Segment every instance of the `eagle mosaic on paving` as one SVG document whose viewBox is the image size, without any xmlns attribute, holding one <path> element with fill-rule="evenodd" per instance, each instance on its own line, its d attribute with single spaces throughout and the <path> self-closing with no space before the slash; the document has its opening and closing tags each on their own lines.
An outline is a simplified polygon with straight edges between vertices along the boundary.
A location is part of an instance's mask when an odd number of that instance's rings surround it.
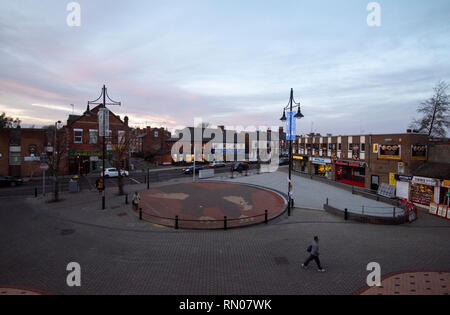
<svg viewBox="0 0 450 315">
<path fill-rule="evenodd" d="M 216 182 L 200 182 L 169 185 L 142 192 L 140 206 L 143 212 L 143 218 L 152 222 L 168 226 L 174 226 L 176 216 L 178 216 L 179 228 L 222 228 L 224 224 L 224 218 L 227 217 L 227 227 L 245 226 L 265 221 L 265 210 L 269 220 L 281 214 L 285 209 L 287 204 L 285 198 L 277 192 L 255 186 L 234 183 Z"/>
</svg>

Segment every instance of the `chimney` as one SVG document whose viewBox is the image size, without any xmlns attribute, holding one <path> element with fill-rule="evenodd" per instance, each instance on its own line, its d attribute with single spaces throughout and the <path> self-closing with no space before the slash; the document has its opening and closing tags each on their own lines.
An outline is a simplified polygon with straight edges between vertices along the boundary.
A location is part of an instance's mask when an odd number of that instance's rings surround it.
<svg viewBox="0 0 450 315">
<path fill-rule="evenodd" d="M 224 126 L 223 125 L 219 125 L 218 128 L 219 129 L 223 130 L 222 131 L 223 133 L 224 129 Z"/>
<path fill-rule="evenodd" d="M 151 132 L 151 128 L 152 127 L 148 126 L 146 128 L 146 133 L 148 136 Z"/>
<path fill-rule="evenodd" d="M 128 116 L 125 116 L 124 118 L 124 122 L 126 126 L 128 126 L 129 120 Z"/>
</svg>

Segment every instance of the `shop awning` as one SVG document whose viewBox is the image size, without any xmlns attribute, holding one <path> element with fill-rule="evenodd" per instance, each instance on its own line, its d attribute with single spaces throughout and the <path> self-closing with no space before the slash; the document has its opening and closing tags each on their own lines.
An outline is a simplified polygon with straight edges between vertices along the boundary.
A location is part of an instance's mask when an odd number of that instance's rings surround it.
<svg viewBox="0 0 450 315">
<path fill-rule="evenodd" d="M 450 178 L 450 163 L 444 163 L 426 162 L 420 166 L 414 171 L 412 172 L 414 176 L 418 176 L 423 177 L 445 180 Z"/>
</svg>

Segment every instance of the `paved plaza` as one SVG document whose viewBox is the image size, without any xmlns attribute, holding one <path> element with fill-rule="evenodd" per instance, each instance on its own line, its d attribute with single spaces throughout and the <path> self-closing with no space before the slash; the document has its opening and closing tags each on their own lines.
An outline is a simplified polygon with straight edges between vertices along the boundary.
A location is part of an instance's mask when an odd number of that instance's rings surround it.
<svg viewBox="0 0 450 315">
<path fill-rule="evenodd" d="M 370 199 L 354 194 L 350 191 L 320 181 L 297 175 L 293 172 L 291 181 L 293 185 L 293 197 L 296 207 L 312 209 L 323 210 L 323 206 L 328 198 L 329 205 L 343 210 L 347 208 L 349 212 L 360 213 L 364 210 L 365 214 L 388 217 L 393 215 L 393 206 L 385 203 Z M 222 180 L 260 185 L 270 188 L 287 192 L 288 184 L 288 180 L 287 167 L 280 167 L 279 171 L 272 173 L 253 174 L 250 176 L 240 176 L 232 179 L 228 176 L 224 176 L 220 177 Z M 402 209 L 396 208 L 396 214 L 402 214 Z"/>
<path fill-rule="evenodd" d="M 112 190 L 107 192 L 107 209 L 102 212 L 100 195 L 95 191 L 63 195 L 65 200 L 58 203 L 45 203 L 40 198 L 1 197 L 0 222 L 0 284 L 1 292 L 41 292 L 55 294 L 174 294 L 205 295 L 214 294 L 273 295 L 371 293 L 366 290 L 367 266 L 370 262 L 380 263 L 382 275 L 401 274 L 405 272 L 424 271 L 432 273 L 434 282 L 436 272 L 450 272 L 450 249 L 447 241 L 450 237 L 450 222 L 420 212 L 418 221 L 398 226 L 372 225 L 346 221 L 322 210 L 314 210 L 324 199 L 323 193 L 329 186 L 325 184 L 311 196 L 301 195 L 302 180 L 295 178 L 296 207 L 289 218 L 286 214 L 268 223 L 230 230 L 177 230 L 140 220 L 121 196 L 115 196 Z M 321 261 L 327 273 L 319 273 L 313 264 L 305 271 L 299 265 L 308 257 L 306 249 L 315 234 L 320 236 Z M 77 261 L 81 267 L 81 287 L 67 287 L 67 264 Z M 276 178 L 286 178 L 286 174 L 281 172 L 269 175 L 258 175 L 233 180 L 251 180 L 256 184 L 266 181 L 267 186 L 275 185 Z M 445 288 L 433 282 L 428 294 L 445 294 Z M 130 189 L 145 190 L 145 185 L 137 185 Z M 152 184 L 152 188 L 162 187 L 168 183 Z M 397 282 L 393 282 L 385 287 L 393 288 Z M 403 288 L 401 294 L 409 293 Z M 388 294 L 399 292 L 390 290 Z"/>
</svg>

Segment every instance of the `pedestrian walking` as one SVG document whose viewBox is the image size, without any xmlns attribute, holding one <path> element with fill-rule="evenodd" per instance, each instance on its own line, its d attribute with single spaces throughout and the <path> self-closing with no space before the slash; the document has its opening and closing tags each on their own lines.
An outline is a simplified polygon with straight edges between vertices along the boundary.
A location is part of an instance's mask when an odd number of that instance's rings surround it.
<svg viewBox="0 0 450 315">
<path fill-rule="evenodd" d="M 307 248 L 307 252 L 311 254 L 308 258 L 302 265 L 303 268 L 306 269 L 309 263 L 313 260 L 315 261 L 318 267 L 318 271 L 321 272 L 325 272 L 325 269 L 322 268 L 321 263 L 319 257 L 319 237 L 315 235 L 313 243 Z"/>
<path fill-rule="evenodd" d="M 140 200 L 140 196 L 137 191 L 136 191 L 133 196 L 132 199 L 132 203 L 134 210 L 138 210 Z"/>
</svg>

